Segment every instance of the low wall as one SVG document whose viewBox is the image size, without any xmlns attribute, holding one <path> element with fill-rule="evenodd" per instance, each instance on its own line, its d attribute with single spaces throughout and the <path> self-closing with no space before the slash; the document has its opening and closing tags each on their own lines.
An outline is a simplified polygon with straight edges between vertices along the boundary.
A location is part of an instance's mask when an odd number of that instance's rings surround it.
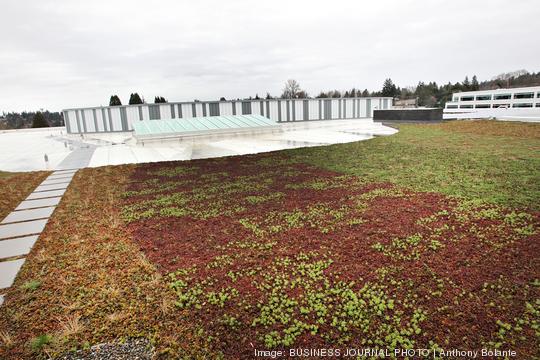
<svg viewBox="0 0 540 360">
<path fill-rule="evenodd" d="M 430 108 L 428 109 L 400 109 L 378 110 L 374 110 L 373 120 L 378 121 L 401 120 L 428 121 L 437 121 L 443 119 L 443 108 Z"/>
</svg>

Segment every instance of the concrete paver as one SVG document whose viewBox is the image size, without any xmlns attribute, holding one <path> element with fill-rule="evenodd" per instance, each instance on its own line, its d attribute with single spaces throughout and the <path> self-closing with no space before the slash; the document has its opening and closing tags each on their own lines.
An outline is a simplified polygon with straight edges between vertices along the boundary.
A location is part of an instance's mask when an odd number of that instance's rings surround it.
<svg viewBox="0 0 540 360">
<path fill-rule="evenodd" d="M 76 173 L 77 169 L 68 169 L 66 170 L 58 170 L 54 171 L 51 175 L 67 175 Z"/>
<path fill-rule="evenodd" d="M 69 183 L 63 183 L 59 184 L 38 186 L 35 190 L 34 188 L 34 192 L 48 191 L 51 190 L 58 190 L 67 189 Z"/>
<path fill-rule="evenodd" d="M 46 180 L 70 180 L 73 178 L 74 174 L 75 173 L 70 173 L 66 174 L 61 174 L 55 175 L 53 174 L 47 177 Z"/>
<path fill-rule="evenodd" d="M 29 195 L 25 200 L 30 200 L 46 198 L 51 197 L 56 197 L 61 196 L 65 193 L 66 189 L 62 189 L 60 190 L 54 190 L 38 192 L 35 192 Z"/>
<path fill-rule="evenodd" d="M 0 225 L 0 239 L 4 239 L 17 237 L 29 235 L 38 234 L 42 232 L 46 224 L 48 219 L 43 219 L 41 220 L 36 220 L 18 223 L 6 224 Z"/>
<path fill-rule="evenodd" d="M 29 253 L 32 247 L 37 240 L 39 235 L 32 235 L 34 236 L 29 236 L 7 240 L 0 241 L 0 258 L 5 258 L 23 255 L 25 255 Z"/>
<path fill-rule="evenodd" d="M 18 272 L 26 259 L 16 259 L 18 260 L 13 260 L 0 262 L 0 289 L 7 288 L 11 286 Z"/>
<path fill-rule="evenodd" d="M 47 179 L 43 181 L 40 185 L 54 185 L 62 183 L 67 183 L 71 182 L 71 178 L 62 178 L 60 179 L 55 179 L 49 180 Z"/>
<path fill-rule="evenodd" d="M 79 170 L 77 169 L 70 169 L 68 170 L 57 170 L 53 171 L 50 176 L 72 176 Z"/>
<path fill-rule="evenodd" d="M 7 216 L 0 224 L 3 224 L 26 221 L 47 218 L 51 216 L 55 208 L 56 207 L 46 207 L 42 208 L 32 209 L 26 210 L 14 211 Z"/>
<path fill-rule="evenodd" d="M 62 197 L 50 197 L 52 198 L 47 198 L 31 200 L 25 200 L 20 203 L 15 210 L 21 210 L 35 208 L 52 206 L 56 206 L 60 201 Z"/>
</svg>

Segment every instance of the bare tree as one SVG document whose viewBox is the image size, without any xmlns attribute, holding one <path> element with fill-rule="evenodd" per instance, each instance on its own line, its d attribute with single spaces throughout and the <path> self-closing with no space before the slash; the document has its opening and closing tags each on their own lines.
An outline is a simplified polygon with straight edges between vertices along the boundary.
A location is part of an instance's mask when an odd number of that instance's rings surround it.
<svg viewBox="0 0 540 360">
<path fill-rule="evenodd" d="M 297 98 L 299 94 L 299 93 L 303 92 L 304 94 L 306 93 L 301 90 L 299 83 L 295 80 L 293 79 L 289 79 L 285 84 L 285 86 L 283 90 L 282 98 Z"/>
</svg>

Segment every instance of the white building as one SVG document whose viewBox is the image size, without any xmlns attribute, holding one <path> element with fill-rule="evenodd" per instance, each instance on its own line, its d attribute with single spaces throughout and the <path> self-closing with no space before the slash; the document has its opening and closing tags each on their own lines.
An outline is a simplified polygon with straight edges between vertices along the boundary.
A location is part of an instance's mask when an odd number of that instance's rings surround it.
<svg viewBox="0 0 540 360">
<path fill-rule="evenodd" d="M 463 92 L 453 94 L 452 101 L 447 102 L 444 111 L 444 118 L 490 118 L 492 117 L 525 120 L 529 119 L 534 120 L 540 120 L 540 86 L 530 87 L 487 90 Z"/>
</svg>

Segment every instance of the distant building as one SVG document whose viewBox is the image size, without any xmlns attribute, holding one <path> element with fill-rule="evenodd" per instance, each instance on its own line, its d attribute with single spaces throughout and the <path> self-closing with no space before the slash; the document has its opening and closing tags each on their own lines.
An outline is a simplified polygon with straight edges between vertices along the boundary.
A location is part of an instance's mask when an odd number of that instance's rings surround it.
<svg viewBox="0 0 540 360">
<path fill-rule="evenodd" d="M 414 108 L 418 107 L 418 99 L 416 98 L 412 99 L 407 99 L 399 100 L 395 100 L 393 106 L 395 108 Z"/>
<path fill-rule="evenodd" d="M 467 117 L 476 118 L 501 117 L 525 117 L 529 116 L 533 117 L 540 116 L 540 85 L 533 87 L 510 88 L 500 89 L 463 92 L 453 94 L 452 101 L 447 102 L 444 110 L 445 118 L 451 118 L 452 114 L 459 118 Z"/>
</svg>

